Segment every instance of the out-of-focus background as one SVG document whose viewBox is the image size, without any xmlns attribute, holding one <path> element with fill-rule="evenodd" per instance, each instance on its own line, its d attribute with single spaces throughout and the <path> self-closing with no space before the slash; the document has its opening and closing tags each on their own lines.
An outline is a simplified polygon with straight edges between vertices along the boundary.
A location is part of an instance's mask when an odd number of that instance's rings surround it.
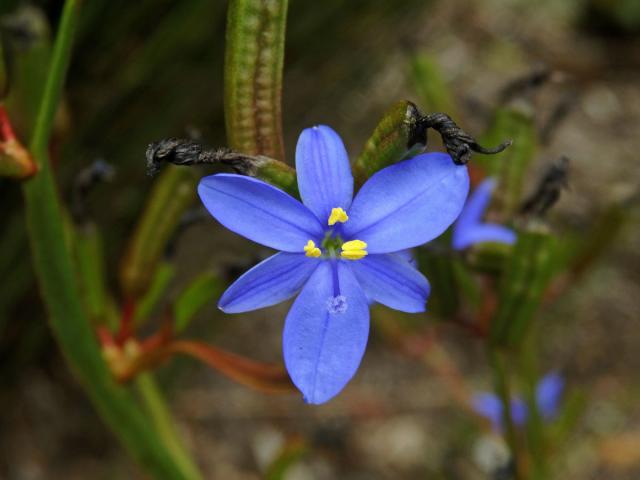
<svg viewBox="0 0 640 480">
<path fill-rule="evenodd" d="M 420 82 L 420 68 L 435 68 L 452 95 L 446 110 L 469 132 L 480 137 L 489 127 L 491 110 L 505 102 L 533 116 L 541 137 L 528 190 L 534 187 L 535 172 L 563 154 L 572 159 L 570 186 L 548 220 L 555 231 L 586 224 L 605 204 L 637 194 L 640 182 L 640 3 L 636 0 L 407 0 L 293 1 L 288 16 L 283 103 L 286 151 L 290 162 L 298 133 L 312 124 L 327 123 L 339 132 L 355 158 L 383 112 L 398 99 L 412 99 L 425 111 L 435 110 Z M 249 390 L 190 360 L 176 360 L 160 371 L 181 430 L 208 479 L 260 479 L 275 459 L 291 454 L 286 479 L 487 478 L 486 464 L 504 453 L 504 446 L 455 401 L 459 391 L 492 389 L 480 340 L 454 326 L 442 325 L 431 338 L 418 338 L 414 349 L 398 347 L 374 321 L 369 347 L 357 376 L 340 396 L 324 406 L 306 406 L 298 396 L 269 396 Z M 70 199 L 70 182 L 81 168 L 100 158 L 115 166 L 116 178 L 92 191 L 87 208 L 103 232 L 110 284 L 116 286 L 116 266 L 154 179 L 145 175 L 144 154 L 147 144 L 164 137 L 196 135 L 211 146 L 225 146 L 222 91 L 226 2 L 203 0 L 95 0 L 85 2 L 53 148 L 56 173 L 62 198 Z M 101 424 L 50 337 L 31 266 L 18 185 L 2 180 L 0 190 L 0 480 L 140 478 L 141 474 Z M 640 479 L 640 230 L 636 217 L 584 279 L 536 317 L 543 334 L 542 370 L 559 370 L 567 380 L 567 391 L 581 402 L 580 415 L 569 439 L 551 460 L 560 479 Z M 281 361 L 281 327 L 288 304 L 244 315 L 223 315 L 216 310 L 215 296 L 190 328 L 196 335 L 223 347 L 265 361 Z M 212 219 L 197 224 L 179 238 L 175 254 L 178 273 L 174 291 L 206 266 L 231 278 L 269 252 L 226 231 Z M 62 2 L 3 0 L 0 9 L 3 38 L 36 59 L 47 51 L 52 25 L 57 25 Z M 545 68 L 553 73 L 545 84 L 508 95 L 513 81 Z M 15 72 L 21 82 L 44 82 L 24 61 Z M 20 134 L 27 138 L 30 98 L 11 100 L 22 104 L 25 120 L 16 118 Z"/>
</svg>

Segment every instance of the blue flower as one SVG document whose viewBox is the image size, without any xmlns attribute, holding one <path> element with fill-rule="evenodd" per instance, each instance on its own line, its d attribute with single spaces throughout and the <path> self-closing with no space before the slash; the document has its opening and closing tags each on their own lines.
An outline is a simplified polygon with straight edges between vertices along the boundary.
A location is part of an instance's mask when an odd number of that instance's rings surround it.
<svg viewBox="0 0 640 480">
<path fill-rule="evenodd" d="M 486 179 L 475 189 L 461 213 L 453 228 L 452 243 L 454 249 L 459 250 L 463 250 L 477 243 L 490 242 L 495 242 L 507 244 L 513 244 L 516 239 L 515 233 L 510 229 L 501 225 L 490 223 L 482 223 L 482 218 L 489 203 L 496 184 L 495 179 Z"/>
<path fill-rule="evenodd" d="M 554 418 L 557 414 L 561 396 L 564 389 L 564 380 L 560 374 L 556 372 L 550 372 L 541 379 L 536 388 L 536 402 L 539 412 L 543 419 L 550 420 Z"/>
<path fill-rule="evenodd" d="M 443 233 L 459 214 L 468 193 L 469 180 L 466 167 L 455 165 L 447 154 L 439 153 L 423 154 L 391 166 L 373 175 L 353 198 L 353 179 L 346 150 L 339 136 L 326 125 L 303 130 L 296 151 L 297 180 L 302 203 L 277 188 L 254 178 L 231 174 L 219 174 L 203 178 L 197 189 L 207 210 L 225 227 L 253 241 L 280 251 L 243 274 L 220 298 L 219 307 L 227 313 L 244 312 L 276 304 L 299 294 L 286 318 L 283 335 L 284 362 L 291 378 L 308 403 L 324 403 L 339 393 L 356 372 L 365 350 L 369 331 L 369 302 L 374 301 L 404 312 L 424 312 L 430 289 L 427 279 L 408 262 L 405 250 L 427 242 Z"/>
<path fill-rule="evenodd" d="M 556 372 L 550 372 L 541 379 L 536 388 L 536 403 L 540 416 L 546 421 L 552 420 L 557 414 L 560 401 L 564 387 L 564 379 Z M 503 410 L 501 401 L 495 394 L 484 392 L 473 395 L 472 402 L 472 407 L 475 412 L 491 421 L 492 426 L 495 431 L 502 431 L 503 426 L 502 422 Z M 524 401 L 519 397 L 514 397 L 511 402 L 511 413 L 514 424 L 519 427 L 524 426 L 528 417 L 528 410 Z"/>
</svg>

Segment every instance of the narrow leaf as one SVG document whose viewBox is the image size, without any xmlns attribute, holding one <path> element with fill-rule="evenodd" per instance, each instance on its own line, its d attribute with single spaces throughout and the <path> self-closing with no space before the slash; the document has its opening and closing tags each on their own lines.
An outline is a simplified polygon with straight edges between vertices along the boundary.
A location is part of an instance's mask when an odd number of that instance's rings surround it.
<svg viewBox="0 0 640 480">
<path fill-rule="evenodd" d="M 229 4 L 227 28 L 227 39 L 225 59 L 225 114 L 228 142 L 232 149 L 249 154 L 262 154 L 278 160 L 284 160 L 281 111 L 282 74 L 286 17 L 288 0 L 231 0 Z"/>
<path fill-rule="evenodd" d="M 476 157 L 475 162 L 484 168 L 487 175 L 499 178 L 499 186 L 495 189 L 494 200 L 496 211 L 500 213 L 502 218 L 507 218 L 517 211 L 522 199 L 523 187 L 527 169 L 535 155 L 536 135 L 533 119 L 530 115 L 511 109 L 500 109 L 496 113 L 492 127 L 481 141 L 489 146 L 499 143 L 506 138 L 513 140 L 512 145 L 501 153 L 489 156 Z"/>
<path fill-rule="evenodd" d="M 65 243 L 62 213 L 47 155 L 47 148 L 55 113 L 60 100 L 65 75 L 70 58 L 71 46 L 81 2 L 77 0 L 66 0 L 63 11 L 50 67 L 31 145 L 31 151 L 41 170 L 37 176 L 23 185 L 28 229 L 31 242 L 33 262 L 49 315 L 49 325 L 67 360 L 82 383 L 98 411 L 131 454 L 157 479 L 190 479 L 175 463 L 170 455 L 154 434 L 154 430 L 130 394 L 123 388 L 116 385 L 104 361 L 93 331 L 88 320 L 84 314 L 69 252 Z"/>
<path fill-rule="evenodd" d="M 144 211 L 136 228 L 120 267 L 120 281 L 125 295 L 134 298 L 144 295 L 152 281 L 159 261 L 170 238 L 178 224 L 182 215 L 194 201 L 196 197 L 196 180 L 195 173 L 189 169 L 169 166 L 160 176 L 153 188 Z"/>
<path fill-rule="evenodd" d="M 445 112 L 453 118 L 457 118 L 456 107 L 451 91 L 448 86 L 436 61 L 433 57 L 427 54 L 420 54 L 413 58 L 410 65 L 413 84 L 420 101 L 420 105 L 427 111 L 434 112 Z"/>
<path fill-rule="evenodd" d="M 86 314 L 94 325 L 106 324 L 110 319 L 108 312 L 108 297 L 105 277 L 102 238 L 95 224 L 88 223 L 77 228 L 73 240 L 73 246 L 74 258 L 79 287 Z"/>
<path fill-rule="evenodd" d="M 138 304 L 135 311 L 134 321 L 138 326 L 145 322 L 153 313 L 154 309 L 163 297 L 175 275 L 176 269 L 174 265 L 165 261 L 160 261 L 150 282 L 146 292 Z"/>
<path fill-rule="evenodd" d="M 151 373 L 141 373 L 136 379 L 136 387 L 153 422 L 159 436 L 165 445 L 172 453 L 177 463 L 179 463 L 184 471 L 189 473 L 189 477 L 194 480 L 203 479 L 197 467 L 193 462 L 183 444 L 180 433 L 173 421 L 170 411 L 154 378 Z"/>
<path fill-rule="evenodd" d="M 296 171 L 291 167 L 283 162 L 265 157 L 261 163 L 257 167 L 255 177 L 259 178 L 283 190 L 296 198 L 300 197 L 297 184 Z"/>
<path fill-rule="evenodd" d="M 524 337 L 533 316 L 541 303 L 542 297 L 553 275 L 556 257 L 556 240 L 549 232 L 539 226 L 531 226 L 518 234 L 518 240 L 501 282 L 500 287 L 498 308 L 491 323 L 490 336 L 492 344 L 504 344 L 517 345 Z"/>
<path fill-rule="evenodd" d="M 174 320 L 175 318 L 174 330 L 178 333 L 182 332 L 189 324 L 198 311 L 213 299 L 218 298 L 222 291 L 223 285 L 220 279 L 212 272 L 207 272 L 195 278 L 185 289 L 176 300 L 174 307 Z"/>
</svg>

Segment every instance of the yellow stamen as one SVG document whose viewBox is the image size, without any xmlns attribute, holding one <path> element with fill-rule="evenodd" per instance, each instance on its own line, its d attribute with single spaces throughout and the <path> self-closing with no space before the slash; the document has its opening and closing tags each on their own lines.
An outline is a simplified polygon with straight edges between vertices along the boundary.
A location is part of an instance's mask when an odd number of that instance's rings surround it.
<svg viewBox="0 0 640 480">
<path fill-rule="evenodd" d="M 352 240 L 345 242 L 342 246 L 342 250 L 346 250 L 350 251 L 355 250 L 362 250 L 367 248 L 367 244 L 364 242 L 360 240 Z"/>
<path fill-rule="evenodd" d="M 306 256 L 316 258 L 321 256 L 321 250 L 317 247 L 316 246 L 314 241 L 313 240 L 309 240 L 304 248 L 305 253 L 306 251 Z"/>
<path fill-rule="evenodd" d="M 328 220 L 328 226 L 333 226 L 336 222 L 345 223 L 349 218 L 345 211 L 339 207 L 337 208 L 333 208 L 331 212 L 330 216 Z"/>
<path fill-rule="evenodd" d="M 360 240 L 350 240 L 352 241 L 345 242 L 342 247 L 341 257 L 346 259 L 353 260 L 357 260 L 361 259 L 369 253 L 365 249 L 367 248 L 367 244 Z"/>
</svg>

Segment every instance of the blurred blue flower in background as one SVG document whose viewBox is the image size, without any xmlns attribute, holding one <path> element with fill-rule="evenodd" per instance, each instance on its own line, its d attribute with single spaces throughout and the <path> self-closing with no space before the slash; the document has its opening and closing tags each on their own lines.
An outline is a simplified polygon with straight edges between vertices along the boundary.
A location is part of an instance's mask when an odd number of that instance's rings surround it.
<svg viewBox="0 0 640 480">
<path fill-rule="evenodd" d="M 562 394 L 565 382 L 561 375 L 556 372 L 550 372 L 541 379 L 536 387 L 536 403 L 539 414 L 546 421 L 550 421 L 557 415 Z M 472 407 L 475 412 L 489 420 L 493 428 L 497 432 L 502 431 L 503 427 L 503 408 L 500 399 L 493 393 L 482 392 L 474 395 L 472 399 Z M 514 397 L 511 402 L 511 413 L 514 424 L 519 427 L 523 427 L 528 417 L 528 410 L 524 400 L 520 397 Z"/>
<path fill-rule="evenodd" d="M 482 219 L 491 199 L 492 193 L 496 185 L 496 180 L 489 178 L 480 183 L 470 196 L 453 228 L 452 241 L 453 248 L 457 250 L 463 250 L 477 243 L 494 242 L 508 244 L 513 244 L 516 239 L 516 235 L 513 230 L 498 224 L 488 223 L 482 223 Z"/>
<path fill-rule="evenodd" d="M 555 372 L 551 372 L 544 376 L 537 385 L 536 392 L 536 401 L 540 415 L 546 420 L 551 420 L 557 415 L 561 396 L 564 389 L 565 381 L 559 373 Z"/>
<path fill-rule="evenodd" d="M 297 180 L 302 203 L 275 187 L 254 178 L 232 174 L 218 174 L 202 178 L 198 190 L 202 201 L 210 213 L 227 228 L 251 240 L 280 251 L 243 274 L 220 298 L 219 307 L 227 313 L 245 312 L 276 304 L 299 294 L 286 318 L 283 335 L 284 360 L 291 379 L 309 403 L 323 403 L 339 393 L 356 372 L 365 350 L 369 331 L 369 302 L 374 301 L 404 312 L 420 312 L 425 310 L 430 289 L 428 281 L 409 261 L 405 250 L 426 243 L 443 233 L 459 215 L 468 193 L 469 183 L 467 167 L 454 164 L 449 155 L 441 153 L 422 154 L 384 169 L 373 175 L 353 198 L 353 179 L 347 153 L 340 137 L 328 126 L 318 126 L 303 131 L 299 138 L 296 151 Z"/>
</svg>

